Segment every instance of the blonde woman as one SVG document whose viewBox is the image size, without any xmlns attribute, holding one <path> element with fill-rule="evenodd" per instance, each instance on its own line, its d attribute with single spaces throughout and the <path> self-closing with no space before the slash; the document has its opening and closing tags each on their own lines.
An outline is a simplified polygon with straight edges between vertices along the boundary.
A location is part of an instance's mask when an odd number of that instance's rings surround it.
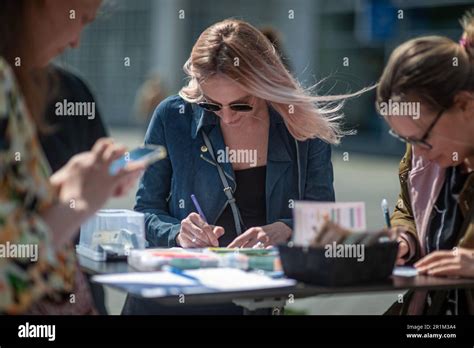
<svg viewBox="0 0 474 348">
<path fill-rule="evenodd" d="M 229 19 L 212 25 L 200 35 L 184 68 L 190 80 L 177 96 L 172 96 L 161 103 L 154 113 L 145 138 L 145 143 L 165 145 L 170 155 L 167 159 L 150 167 L 144 174 L 137 193 L 135 209 L 146 214 L 147 238 L 151 246 L 196 248 L 216 246 L 240 247 L 271 246 L 288 241 L 292 234 L 292 207 L 295 200 L 334 201 L 333 176 L 330 145 L 337 143 L 343 134 L 338 125 L 342 97 L 315 97 L 300 86 L 284 66 L 278 53 L 267 38 L 257 29 L 243 21 Z M 242 310 L 231 304 L 219 306 L 191 306 L 161 307 L 149 302 L 128 298 L 123 314 L 242 314 Z M 196 203 L 190 198 L 195 195 Z"/>
<path fill-rule="evenodd" d="M 146 135 L 145 143 L 163 145 L 168 149 L 169 158 L 150 167 L 145 173 L 137 193 L 135 209 L 146 214 L 147 237 L 152 246 L 172 247 L 177 246 L 189 248 L 219 246 L 239 247 L 268 246 L 285 242 L 292 236 L 292 208 L 294 200 L 334 201 L 333 172 L 331 161 L 331 144 L 337 144 L 343 134 L 339 126 L 342 96 L 317 97 L 302 88 L 284 66 L 278 54 L 270 42 L 258 29 L 243 21 L 228 19 L 210 26 L 200 35 L 184 68 L 189 80 L 178 94 L 163 101 L 156 109 Z M 200 214 L 191 198 L 193 193 L 200 207 Z"/>
</svg>

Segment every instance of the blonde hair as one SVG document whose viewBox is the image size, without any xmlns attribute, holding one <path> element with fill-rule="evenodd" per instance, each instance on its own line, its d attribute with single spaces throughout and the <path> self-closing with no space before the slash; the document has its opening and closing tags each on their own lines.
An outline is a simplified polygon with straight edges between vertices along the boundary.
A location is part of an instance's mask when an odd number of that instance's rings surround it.
<svg viewBox="0 0 474 348">
<path fill-rule="evenodd" d="M 340 112 L 346 98 L 359 95 L 368 89 L 364 89 L 354 94 L 331 96 L 316 96 L 311 93 L 315 86 L 306 89 L 301 86 L 285 67 L 278 53 L 268 39 L 256 28 L 242 20 L 228 19 L 217 23 L 206 29 L 199 37 L 192 50 L 190 57 L 184 65 L 184 70 L 189 78 L 188 84 L 180 90 L 179 95 L 185 100 L 191 103 L 195 103 L 201 101 L 203 97 L 200 87 L 200 82 L 216 74 L 223 74 L 234 81 L 253 95 L 266 101 L 282 116 L 287 128 L 293 137 L 298 140 L 305 140 L 313 138 L 319 138 L 328 143 L 337 144 L 343 136 L 348 134 L 341 129 L 340 121 L 343 116 Z"/>
<path fill-rule="evenodd" d="M 381 77 L 377 89 L 377 109 L 382 102 L 386 102 L 390 99 L 401 99 L 409 93 L 413 93 L 433 109 L 448 109 L 453 105 L 456 94 L 461 91 L 474 91 L 474 11 L 466 13 L 460 21 L 464 31 L 459 43 L 446 37 L 436 36 L 426 36 L 410 40 L 397 47 L 392 53 Z"/>
</svg>

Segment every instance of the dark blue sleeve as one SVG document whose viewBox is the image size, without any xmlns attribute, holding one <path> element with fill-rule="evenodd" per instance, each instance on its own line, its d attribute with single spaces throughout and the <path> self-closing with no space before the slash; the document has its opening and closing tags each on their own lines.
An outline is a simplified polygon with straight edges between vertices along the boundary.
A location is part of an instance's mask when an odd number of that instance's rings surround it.
<svg viewBox="0 0 474 348">
<path fill-rule="evenodd" d="M 155 163 L 148 167 L 140 181 L 138 190 L 136 196 L 136 203 L 134 209 L 145 214 L 146 237 L 151 246 L 156 247 L 171 247 L 176 246 L 176 237 L 180 230 L 180 220 L 170 215 L 168 207 L 168 201 L 171 189 L 172 171 L 172 166 L 169 157 Z M 169 103 L 165 99 L 158 107 L 155 111 L 152 118 L 145 137 L 145 144 L 150 144 L 161 145 L 167 148 L 163 119 L 167 112 Z"/>
<path fill-rule="evenodd" d="M 333 168 L 331 160 L 331 145 L 319 139 L 310 140 L 308 154 L 308 161 L 306 177 L 306 182 L 303 199 L 311 201 L 335 201 L 335 196 L 333 184 Z"/>
</svg>

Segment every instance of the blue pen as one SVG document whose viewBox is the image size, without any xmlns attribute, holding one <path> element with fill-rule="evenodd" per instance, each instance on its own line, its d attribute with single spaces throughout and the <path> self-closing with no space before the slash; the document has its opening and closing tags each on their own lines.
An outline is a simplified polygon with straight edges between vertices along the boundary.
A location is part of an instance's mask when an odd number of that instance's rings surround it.
<svg viewBox="0 0 474 348">
<path fill-rule="evenodd" d="M 391 228 L 390 216 L 388 207 L 388 203 L 386 199 L 383 199 L 381 205 L 384 216 L 386 223 L 387 228 Z"/>
<path fill-rule="evenodd" d="M 207 220 L 194 194 L 191 194 L 191 198 L 202 220 L 203 219 L 207 224 Z"/>
</svg>

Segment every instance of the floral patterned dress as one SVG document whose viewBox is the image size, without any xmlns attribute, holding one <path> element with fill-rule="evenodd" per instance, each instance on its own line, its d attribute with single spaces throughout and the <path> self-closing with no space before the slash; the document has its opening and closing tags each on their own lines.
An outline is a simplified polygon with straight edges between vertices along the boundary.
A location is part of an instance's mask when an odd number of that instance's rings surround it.
<svg viewBox="0 0 474 348">
<path fill-rule="evenodd" d="M 67 247 L 57 251 L 52 247 L 51 233 L 40 214 L 54 203 L 56 195 L 49 182 L 50 168 L 41 149 L 34 126 L 11 69 L 7 63 L 0 56 L 0 313 L 15 314 L 27 313 L 40 314 L 83 314 L 90 313 L 92 308 L 90 294 L 82 279 L 82 273 L 78 272 L 73 247 Z M 6 251 L 22 245 L 35 246 L 38 258 L 27 258 L 11 257 Z"/>
</svg>

